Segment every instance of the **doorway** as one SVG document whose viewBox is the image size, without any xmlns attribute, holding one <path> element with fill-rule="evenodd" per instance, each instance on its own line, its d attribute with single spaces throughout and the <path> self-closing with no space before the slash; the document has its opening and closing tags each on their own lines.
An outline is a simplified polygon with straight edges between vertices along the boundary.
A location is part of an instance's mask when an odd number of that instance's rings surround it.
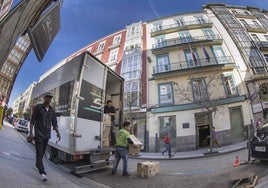
<svg viewBox="0 0 268 188">
<path fill-rule="evenodd" d="M 159 129 L 159 134 L 160 142 L 159 144 L 161 152 L 165 147 L 165 143 L 163 141 L 166 134 L 166 133 L 170 133 L 169 134 L 171 141 L 171 146 L 173 149 L 176 148 L 176 134 L 177 136 L 176 127 L 176 116 L 167 116 L 163 117 L 159 117 L 160 122 Z"/>
<path fill-rule="evenodd" d="M 199 145 L 198 143 L 198 148 L 204 148 L 209 147 L 209 140 L 210 130 L 210 126 L 208 125 L 200 125 L 202 126 L 198 126 L 198 134 L 199 134 L 198 139 Z"/>
<path fill-rule="evenodd" d="M 210 126 L 209 122 L 209 114 L 205 112 L 206 113 L 197 113 L 195 114 L 196 130 L 196 147 L 197 149 L 202 148 L 208 147 L 209 145 Z"/>
<path fill-rule="evenodd" d="M 242 111 L 240 106 L 238 107 L 229 108 L 230 116 L 231 133 L 232 139 L 232 143 L 236 143 L 241 142 L 245 140 L 244 134 L 243 123 Z"/>
</svg>

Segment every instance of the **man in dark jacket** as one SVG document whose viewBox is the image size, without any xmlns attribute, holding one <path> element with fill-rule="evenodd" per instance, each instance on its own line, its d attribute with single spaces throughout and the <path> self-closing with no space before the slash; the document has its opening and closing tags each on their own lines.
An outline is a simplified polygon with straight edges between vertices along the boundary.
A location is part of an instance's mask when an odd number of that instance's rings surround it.
<svg viewBox="0 0 268 188">
<path fill-rule="evenodd" d="M 51 124 L 53 128 L 56 131 L 58 140 L 62 139 L 61 138 L 58 128 L 57 122 L 56 115 L 54 110 L 50 104 L 53 97 L 54 96 L 50 93 L 46 93 L 44 97 L 44 101 L 43 104 L 37 104 L 34 108 L 31 119 L 30 124 L 30 133 L 29 137 L 32 142 L 33 138 L 33 125 L 35 128 L 34 130 L 35 134 L 35 138 L 36 160 L 36 167 L 38 170 L 40 174 L 43 181 L 47 181 L 46 173 L 42 159 L 43 159 L 44 152 L 45 153 L 48 142 L 51 136 Z"/>
</svg>

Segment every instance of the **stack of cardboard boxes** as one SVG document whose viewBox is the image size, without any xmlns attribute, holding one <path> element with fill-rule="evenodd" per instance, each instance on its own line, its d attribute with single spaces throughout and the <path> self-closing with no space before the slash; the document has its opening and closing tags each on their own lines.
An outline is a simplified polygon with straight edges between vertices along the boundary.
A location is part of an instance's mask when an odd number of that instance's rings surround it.
<svg viewBox="0 0 268 188">
<path fill-rule="evenodd" d="M 109 147 L 110 143 L 109 145 L 110 141 L 110 133 L 111 123 L 111 119 L 109 115 L 110 114 L 104 114 L 103 121 L 103 147 Z"/>
</svg>

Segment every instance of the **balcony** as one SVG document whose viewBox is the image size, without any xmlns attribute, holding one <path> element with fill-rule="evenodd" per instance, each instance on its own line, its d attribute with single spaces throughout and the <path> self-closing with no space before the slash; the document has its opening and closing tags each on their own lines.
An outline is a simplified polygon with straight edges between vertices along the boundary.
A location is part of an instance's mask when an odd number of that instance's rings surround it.
<svg viewBox="0 0 268 188">
<path fill-rule="evenodd" d="M 204 20 L 201 22 L 196 20 L 196 21 L 183 22 L 182 24 L 172 24 L 159 27 L 155 28 L 152 29 L 150 35 L 151 33 L 151 37 L 154 37 L 160 35 L 176 32 L 180 31 L 193 29 L 204 28 L 212 27 L 213 25 L 211 21 L 209 20 Z"/>
<path fill-rule="evenodd" d="M 242 19 L 240 18 L 245 19 L 255 19 L 257 18 L 253 15 L 248 14 L 240 12 L 233 12 L 236 18 Z"/>
<path fill-rule="evenodd" d="M 262 50 L 268 50 L 268 42 L 260 41 L 262 42 L 258 42 L 256 43 L 259 49 Z"/>
<path fill-rule="evenodd" d="M 257 26 L 254 24 L 246 24 L 245 27 L 249 33 L 250 32 L 263 33 L 265 33 L 266 35 L 267 31 L 267 30 L 261 26 Z"/>
<path fill-rule="evenodd" d="M 110 50 L 117 48 L 121 47 L 120 46 L 120 43 L 115 43 L 117 44 L 113 44 L 107 48 Z"/>
<path fill-rule="evenodd" d="M 100 50 L 99 50 L 93 53 L 94 56 L 96 56 L 104 52 L 104 50 L 102 49 Z"/>
<path fill-rule="evenodd" d="M 153 67 L 153 75 L 154 79 L 158 79 L 177 76 L 188 75 L 197 73 L 218 71 L 219 70 L 225 71 L 229 70 L 233 70 L 235 66 L 235 64 L 231 56 L 223 56 L 225 57 L 213 58 L 215 57 L 208 59 L 198 59 L 197 62 L 192 61 L 188 61 L 172 63 L 168 65 L 156 66 Z"/>
<path fill-rule="evenodd" d="M 200 43 L 206 45 L 221 45 L 223 40 L 222 39 L 220 36 L 215 34 L 215 35 L 204 36 L 200 36 L 192 37 L 191 36 L 187 37 L 179 37 L 177 38 L 169 39 L 160 43 L 154 44 L 152 46 L 152 53 L 155 54 L 166 52 L 180 48 L 189 48 L 189 43 L 191 46 L 192 47 L 200 47 Z"/>
</svg>

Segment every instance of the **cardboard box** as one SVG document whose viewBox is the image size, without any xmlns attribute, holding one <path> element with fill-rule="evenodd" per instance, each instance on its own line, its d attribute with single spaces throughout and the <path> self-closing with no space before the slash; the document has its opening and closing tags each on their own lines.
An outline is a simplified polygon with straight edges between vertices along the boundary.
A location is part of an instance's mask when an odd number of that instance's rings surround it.
<svg viewBox="0 0 268 188">
<path fill-rule="evenodd" d="M 109 137 L 110 135 L 110 126 L 105 126 L 103 132 L 103 137 Z"/>
<path fill-rule="evenodd" d="M 159 174 L 159 162 L 151 162 L 147 161 L 145 162 L 141 162 L 137 163 L 137 176 L 140 177 L 145 178 L 149 178 L 154 176 L 158 174 Z"/>
<path fill-rule="evenodd" d="M 103 114 L 103 124 L 106 125 L 111 125 L 111 116 L 110 118 L 109 114 Z"/>
<path fill-rule="evenodd" d="M 141 150 L 142 143 L 133 135 L 130 135 L 130 139 L 133 141 L 135 146 L 131 145 L 129 145 L 128 149 L 129 155 L 133 156 L 137 156 Z"/>
<path fill-rule="evenodd" d="M 103 147 L 109 147 L 109 141 L 110 143 L 109 138 L 109 137 L 103 137 Z"/>
</svg>

